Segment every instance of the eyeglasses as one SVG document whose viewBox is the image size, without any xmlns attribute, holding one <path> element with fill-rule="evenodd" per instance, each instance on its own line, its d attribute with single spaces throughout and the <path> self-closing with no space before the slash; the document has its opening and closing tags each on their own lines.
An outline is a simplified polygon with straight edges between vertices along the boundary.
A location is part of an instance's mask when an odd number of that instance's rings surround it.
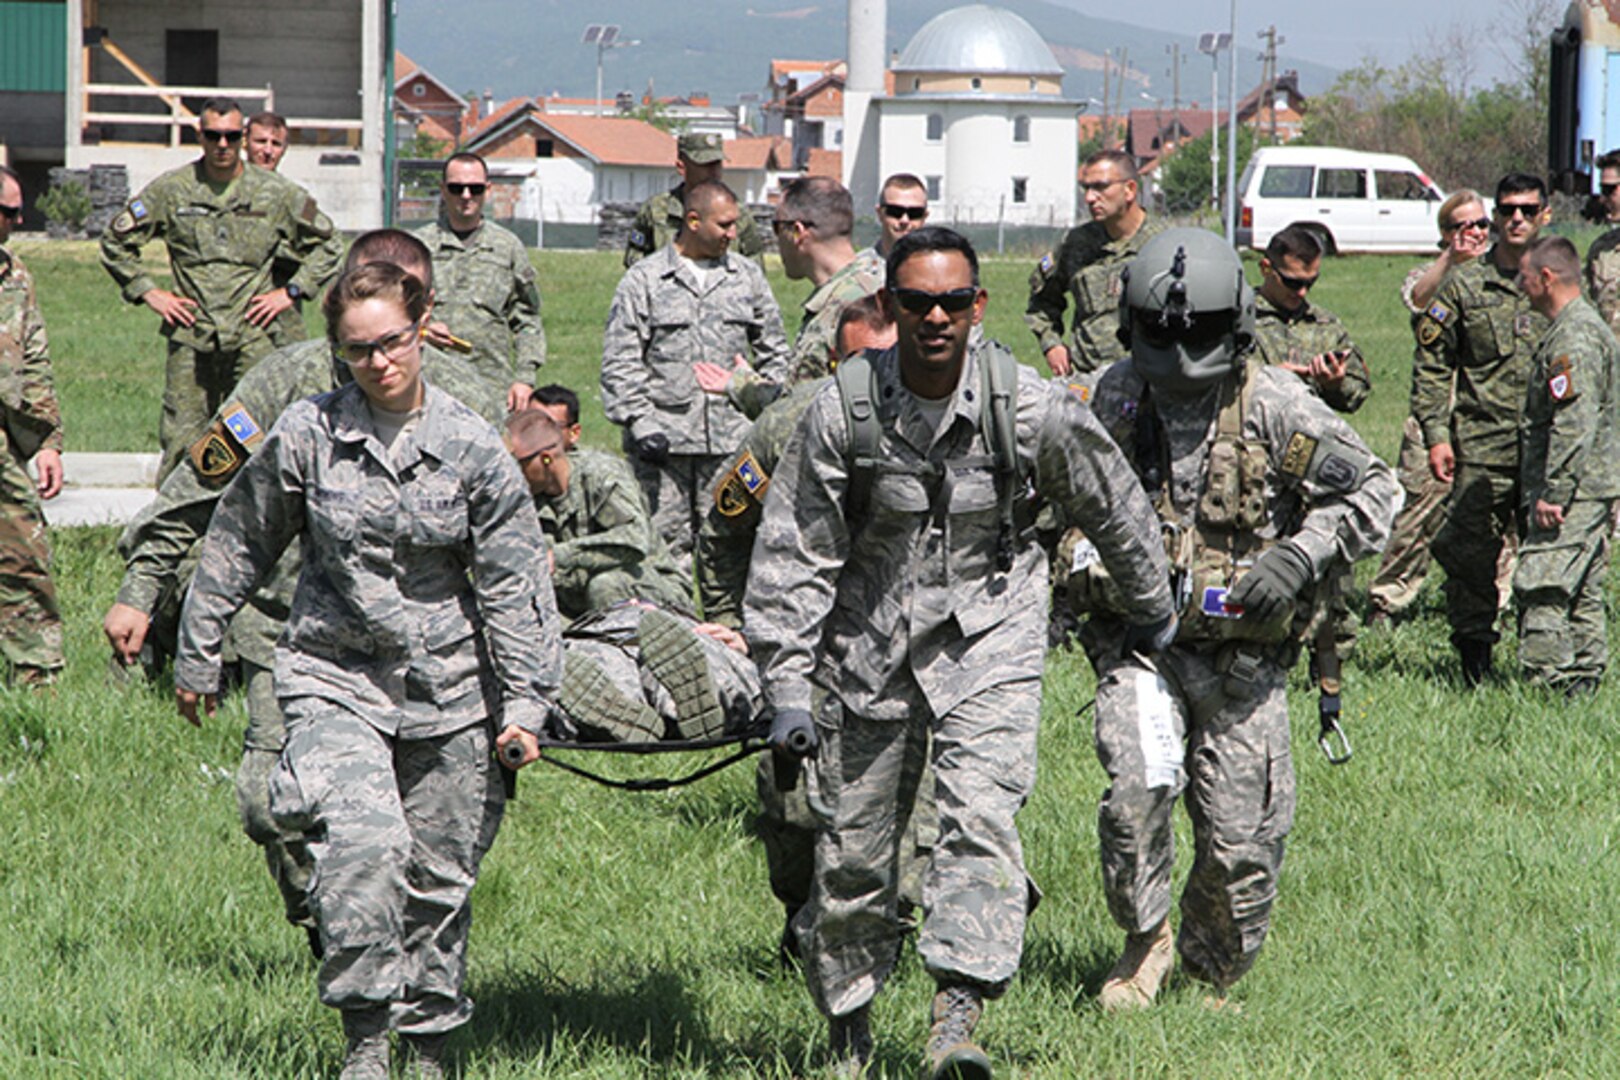
<svg viewBox="0 0 1620 1080">
<path fill-rule="evenodd" d="M 780 231 L 785 228 L 795 225 L 802 225 L 807 230 L 812 230 L 815 226 L 815 222 L 804 219 L 792 219 L 778 218 L 773 220 L 773 229 Z"/>
<path fill-rule="evenodd" d="M 1298 292 L 1310 290 L 1319 280 L 1319 274 L 1308 277 L 1295 277 L 1287 275 L 1273 269 L 1274 273 L 1283 287 L 1288 290 Z"/>
<path fill-rule="evenodd" d="M 937 306 L 948 314 L 958 314 L 970 308 L 978 298 L 979 289 L 970 286 L 936 293 L 922 290 L 903 288 L 893 288 L 891 293 L 902 308 L 914 315 L 927 315 Z"/>
<path fill-rule="evenodd" d="M 0 204 L 0 217 L 13 218 L 20 218 L 23 210 L 22 204 L 12 205 Z"/>
<path fill-rule="evenodd" d="M 1507 220 L 1511 220 L 1521 214 L 1528 220 L 1538 215 L 1542 210 L 1542 205 L 1539 201 L 1532 204 L 1506 204 L 1500 203 L 1496 204 L 1495 211 L 1497 215 Z"/>
<path fill-rule="evenodd" d="M 1124 179 L 1112 179 L 1114 180 L 1102 181 L 1082 182 L 1080 186 L 1085 192 L 1101 192 L 1117 184 L 1128 182 Z"/>
<path fill-rule="evenodd" d="M 1443 226 L 1444 231 L 1457 231 L 1465 229 L 1488 229 L 1490 225 L 1488 217 L 1468 220 L 1450 222 Z"/>
<path fill-rule="evenodd" d="M 881 207 L 882 212 L 891 219 L 897 221 L 903 218 L 908 218 L 913 221 L 921 221 L 926 219 L 928 212 L 928 206 L 904 206 L 885 202 Z"/>
<path fill-rule="evenodd" d="M 420 328 L 418 322 L 370 341 L 334 342 L 334 351 L 349 367 L 360 367 L 370 362 L 375 354 L 381 354 L 385 360 L 394 359 L 419 338 Z"/>
<path fill-rule="evenodd" d="M 1599 187 L 1600 193 L 1605 196 L 1612 194 L 1617 187 L 1620 187 L 1620 182 L 1600 182 Z"/>
<path fill-rule="evenodd" d="M 239 143 L 244 135 L 244 129 L 211 129 L 205 128 L 200 131 L 201 138 L 205 141 L 227 143 L 233 145 Z"/>
<path fill-rule="evenodd" d="M 487 183 L 480 182 L 476 183 L 457 183 L 448 181 L 443 185 L 449 194 L 459 197 L 464 195 L 481 196 L 487 191 Z"/>
</svg>

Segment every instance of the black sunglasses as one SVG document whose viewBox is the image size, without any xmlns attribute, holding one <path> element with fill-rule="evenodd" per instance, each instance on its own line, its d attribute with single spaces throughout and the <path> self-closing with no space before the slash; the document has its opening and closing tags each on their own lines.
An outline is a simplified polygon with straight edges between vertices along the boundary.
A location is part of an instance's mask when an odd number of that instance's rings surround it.
<svg viewBox="0 0 1620 1080">
<path fill-rule="evenodd" d="M 1606 196 L 1612 193 L 1618 187 L 1620 187 L 1620 183 L 1614 182 L 1600 182 L 1599 187 L 1600 193 Z"/>
<path fill-rule="evenodd" d="M 775 218 L 772 223 L 772 228 L 778 231 L 796 225 L 800 225 L 804 226 L 806 230 L 813 230 L 815 226 L 815 222 L 805 219 Z"/>
<path fill-rule="evenodd" d="M 1445 231 L 1456 231 L 1467 228 L 1488 229 L 1490 225 L 1489 218 L 1478 218 L 1478 219 L 1450 222 L 1443 226 Z"/>
<path fill-rule="evenodd" d="M 480 182 L 474 183 L 459 183 L 446 181 L 444 187 L 450 194 L 458 197 L 467 194 L 475 196 L 483 195 L 487 189 L 487 183 Z"/>
<path fill-rule="evenodd" d="M 22 215 L 23 208 L 21 204 L 13 206 L 13 205 L 0 204 L 0 217 L 14 218 L 18 218 Z"/>
<path fill-rule="evenodd" d="M 1533 204 L 1506 204 L 1498 203 L 1495 208 L 1496 213 L 1506 219 L 1510 220 L 1521 213 L 1527 220 L 1536 216 L 1544 209 L 1540 201 Z"/>
<path fill-rule="evenodd" d="M 929 212 L 927 206 L 904 206 L 887 203 L 883 203 L 881 208 L 883 213 L 888 217 L 897 221 L 903 218 L 908 218 L 914 221 L 923 221 Z"/>
<path fill-rule="evenodd" d="M 1285 289 L 1292 291 L 1307 291 L 1313 287 L 1319 279 L 1319 275 L 1308 277 L 1295 277 L 1287 275 L 1273 269 L 1279 281 Z"/>
<path fill-rule="evenodd" d="M 901 307 L 915 315 L 926 315 L 937 306 L 949 314 L 958 314 L 970 308 L 978 297 L 978 288 L 969 286 L 936 293 L 917 289 L 897 288 L 890 291 Z"/>
<path fill-rule="evenodd" d="M 234 145 L 240 142 L 244 136 L 244 129 L 209 129 L 205 128 L 200 130 L 203 141 L 222 142 Z"/>
</svg>

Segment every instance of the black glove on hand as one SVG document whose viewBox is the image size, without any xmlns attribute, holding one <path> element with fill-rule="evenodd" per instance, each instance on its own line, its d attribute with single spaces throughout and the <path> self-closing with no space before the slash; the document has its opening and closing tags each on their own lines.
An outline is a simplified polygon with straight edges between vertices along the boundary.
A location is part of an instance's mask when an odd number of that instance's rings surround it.
<svg viewBox="0 0 1620 1080">
<path fill-rule="evenodd" d="M 668 437 L 662 433 L 654 433 L 635 439 L 634 446 L 636 456 L 645 463 L 655 465 L 665 463 L 669 456 L 670 449 Z"/>
<path fill-rule="evenodd" d="M 1153 654 L 1161 652 L 1172 643 L 1176 635 L 1179 623 L 1176 615 L 1172 613 L 1163 619 L 1150 624 L 1128 624 L 1125 629 L 1121 645 L 1122 656 L 1134 653 Z"/>
<path fill-rule="evenodd" d="M 1285 605 L 1293 601 L 1303 587 L 1312 579 L 1313 573 L 1309 559 L 1298 547 L 1288 542 L 1282 542 L 1262 553 L 1250 571 L 1230 592 L 1227 599 L 1228 604 L 1242 608 L 1244 617 L 1264 622 L 1278 615 Z"/>
<path fill-rule="evenodd" d="M 799 759 L 813 755 L 819 745 L 812 717 L 807 709 L 784 709 L 776 712 L 768 739 L 768 745 L 777 754 Z"/>
</svg>

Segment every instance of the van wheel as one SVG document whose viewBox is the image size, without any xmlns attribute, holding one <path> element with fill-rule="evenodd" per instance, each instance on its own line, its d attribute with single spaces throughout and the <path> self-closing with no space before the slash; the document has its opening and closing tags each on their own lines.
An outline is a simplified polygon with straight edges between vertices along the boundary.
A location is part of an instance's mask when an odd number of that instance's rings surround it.
<svg viewBox="0 0 1620 1080">
<path fill-rule="evenodd" d="M 1330 230 L 1318 222 L 1296 222 L 1295 225 L 1311 233 L 1319 241 L 1325 256 L 1336 256 L 1338 252 L 1336 242 Z"/>
</svg>

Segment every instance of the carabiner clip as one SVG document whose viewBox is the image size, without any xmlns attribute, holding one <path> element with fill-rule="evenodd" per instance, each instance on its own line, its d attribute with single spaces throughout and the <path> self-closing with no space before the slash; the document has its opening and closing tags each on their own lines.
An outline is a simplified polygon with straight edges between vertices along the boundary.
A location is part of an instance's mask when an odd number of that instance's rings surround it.
<svg viewBox="0 0 1620 1080">
<path fill-rule="evenodd" d="M 1353 755 L 1353 749 L 1347 735 L 1339 723 L 1340 709 L 1338 695 L 1323 695 L 1319 700 L 1320 726 L 1318 744 L 1330 764 L 1337 766 L 1348 762 Z M 1336 739 L 1338 750 L 1334 749 Z"/>
</svg>

